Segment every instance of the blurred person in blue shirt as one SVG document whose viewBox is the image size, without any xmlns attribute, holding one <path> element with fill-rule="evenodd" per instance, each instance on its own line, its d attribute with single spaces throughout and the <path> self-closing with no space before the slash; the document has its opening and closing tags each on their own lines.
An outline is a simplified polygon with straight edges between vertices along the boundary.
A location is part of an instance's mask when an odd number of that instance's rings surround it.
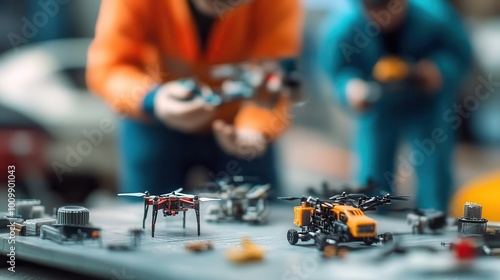
<svg viewBox="0 0 500 280">
<path fill-rule="evenodd" d="M 341 105 L 354 113 L 356 124 L 353 147 L 357 155 L 355 170 L 357 180 L 364 183 L 373 178 L 378 184 L 378 191 L 391 192 L 395 184 L 408 179 L 415 170 L 417 177 L 417 208 L 433 208 L 446 211 L 452 187 L 452 156 L 455 143 L 454 122 L 455 116 L 446 113 L 453 109 L 455 98 L 461 83 L 467 74 L 471 61 L 471 46 L 460 18 L 447 1 L 405 0 L 361 0 L 352 6 L 349 12 L 344 13 L 330 24 L 321 57 L 334 84 L 337 98 Z M 396 156 L 397 147 L 403 140 L 410 140 L 411 149 L 408 155 Z M 396 162 L 400 166 L 396 172 Z"/>
</svg>

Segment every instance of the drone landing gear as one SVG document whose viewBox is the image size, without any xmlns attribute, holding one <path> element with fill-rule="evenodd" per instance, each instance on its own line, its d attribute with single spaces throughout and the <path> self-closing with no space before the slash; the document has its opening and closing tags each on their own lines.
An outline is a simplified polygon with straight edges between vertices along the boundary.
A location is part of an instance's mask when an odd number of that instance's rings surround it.
<svg viewBox="0 0 500 280">
<path fill-rule="evenodd" d="M 186 215 L 186 211 L 184 208 L 183 210 L 183 228 L 185 228 Z"/>
<path fill-rule="evenodd" d="M 199 211 L 200 201 L 198 196 L 194 196 L 193 199 L 193 204 L 196 216 L 197 224 L 197 231 L 199 237 L 200 235 L 200 215 Z"/>
<path fill-rule="evenodd" d="M 146 200 L 145 199 L 144 206 L 144 210 L 143 221 L 142 228 L 145 229 L 145 222 L 146 220 L 149 207 L 148 201 Z"/>
<path fill-rule="evenodd" d="M 156 197 L 154 201 L 153 200 L 153 205 L 152 222 L 152 237 L 154 237 L 155 228 L 155 224 L 157 219 L 158 211 L 158 201 Z"/>
</svg>

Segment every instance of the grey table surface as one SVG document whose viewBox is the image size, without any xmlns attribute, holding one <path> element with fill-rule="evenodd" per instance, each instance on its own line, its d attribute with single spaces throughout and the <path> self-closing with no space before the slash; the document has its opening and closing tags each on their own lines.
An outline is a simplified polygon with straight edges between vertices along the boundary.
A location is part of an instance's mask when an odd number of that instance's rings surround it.
<svg viewBox="0 0 500 280">
<path fill-rule="evenodd" d="M 456 229 L 451 228 L 442 234 L 412 235 L 410 228 L 403 219 L 390 218 L 370 215 L 378 220 L 379 232 L 389 231 L 395 234 L 395 239 L 403 245 L 411 247 L 420 245 L 433 246 L 439 250 L 435 254 L 423 250 L 413 250 L 403 255 L 393 255 L 383 259 L 379 256 L 388 248 L 378 244 L 370 246 L 357 243 L 342 244 L 350 251 L 345 258 L 324 259 L 311 241 L 292 246 L 286 241 L 286 231 L 293 227 L 293 204 L 285 205 L 272 205 L 269 223 L 262 225 L 251 225 L 244 223 L 204 223 L 202 213 L 201 236 L 197 236 L 194 212 L 190 210 L 187 215 L 186 229 L 182 229 L 182 215 L 174 217 L 158 216 L 155 237 L 151 238 L 149 213 L 145 233 L 137 250 L 121 252 L 107 250 L 106 245 L 130 242 L 129 228 L 142 226 L 142 204 L 132 205 L 113 206 L 106 209 L 91 209 L 91 224 L 102 228 L 102 238 L 103 248 L 98 242 L 90 240 L 80 244 L 69 242 L 60 245 L 52 241 L 33 236 L 23 236 L 16 239 L 16 259 L 32 261 L 53 268 L 62 269 L 105 279 L 288 279 L 318 279 L 322 278 L 343 279 L 500 279 L 500 258 L 492 257 L 482 258 L 472 263 L 456 263 L 450 251 L 440 245 L 441 242 L 447 242 L 456 240 Z M 235 265 L 226 259 L 227 248 L 240 246 L 241 238 L 246 236 L 267 251 L 263 262 Z M 214 250 L 200 253 L 187 252 L 184 248 L 186 241 L 209 240 L 214 244 Z M 7 242 L 8 233 L 0 233 L 0 252 L 6 255 L 11 245 Z M 0 277 L 7 274 L 2 272 Z M 0 269 L 7 270 L 6 266 Z"/>
</svg>

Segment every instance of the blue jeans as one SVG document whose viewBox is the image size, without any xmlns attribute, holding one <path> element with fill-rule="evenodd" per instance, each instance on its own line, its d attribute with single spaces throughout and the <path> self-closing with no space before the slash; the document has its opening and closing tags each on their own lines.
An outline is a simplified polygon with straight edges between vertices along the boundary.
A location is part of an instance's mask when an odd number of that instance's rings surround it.
<svg viewBox="0 0 500 280">
<path fill-rule="evenodd" d="M 211 181 L 227 176 L 241 175 L 258 177 L 260 183 L 271 183 L 275 189 L 278 185 L 275 164 L 274 148 L 270 147 L 266 154 L 258 158 L 238 159 L 223 152 L 217 143 L 213 135 L 196 135 L 182 133 L 168 128 L 160 122 L 146 123 L 129 119 L 122 120 L 119 134 L 120 168 L 121 192 L 143 192 L 147 190 L 152 194 L 162 194 L 184 186 L 186 173 L 191 167 L 200 165 L 206 167 L 209 171 L 209 177 Z"/>
<path fill-rule="evenodd" d="M 358 117 L 358 125 L 355 137 L 355 149 L 358 163 L 356 176 L 358 181 L 364 183 L 370 178 L 376 181 L 377 191 L 371 195 L 381 195 L 378 191 L 393 192 L 394 185 L 399 181 L 408 180 L 414 170 L 417 178 L 416 189 L 416 203 L 418 208 L 431 208 L 446 211 L 453 186 L 452 174 L 451 170 L 453 150 L 455 143 L 455 134 L 450 124 L 445 121 L 443 114 L 453 103 L 452 96 L 444 94 L 429 96 L 423 93 L 411 92 L 388 93 L 368 111 Z M 397 148 L 404 140 L 410 143 L 410 152 L 408 156 L 396 156 Z M 396 172 L 396 163 L 402 167 L 400 172 Z"/>
</svg>

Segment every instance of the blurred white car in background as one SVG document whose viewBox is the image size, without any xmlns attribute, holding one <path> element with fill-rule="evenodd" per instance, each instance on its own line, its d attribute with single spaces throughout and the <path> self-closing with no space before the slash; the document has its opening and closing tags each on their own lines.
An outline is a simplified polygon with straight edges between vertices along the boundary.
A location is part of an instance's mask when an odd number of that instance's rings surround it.
<svg viewBox="0 0 500 280">
<path fill-rule="evenodd" d="M 88 92 L 85 85 L 85 70 L 87 49 L 92 39 L 64 39 L 26 45 L 0 55 L 0 105 L 20 114 L 36 123 L 51 136 L 48 144 L 42 147 L 35 145 L 35 149 L 45 149 L 41 168 L 47 170 L 46 175 L 52 178 L 51 187 L 63 191 L 68 188 L 69 200 L 79 200 L 77 189 L 94 188 L 105 186 L 114 186 L 116 167 L 115 133 L 117 129 L 117 119 L 103 101 Z M 26 142 L 28 147 L 30 142 L 29 137 L 19 138 Z M 36 187 L 31 187 L 32 191 L 36 191 Z"/>
</svg>

